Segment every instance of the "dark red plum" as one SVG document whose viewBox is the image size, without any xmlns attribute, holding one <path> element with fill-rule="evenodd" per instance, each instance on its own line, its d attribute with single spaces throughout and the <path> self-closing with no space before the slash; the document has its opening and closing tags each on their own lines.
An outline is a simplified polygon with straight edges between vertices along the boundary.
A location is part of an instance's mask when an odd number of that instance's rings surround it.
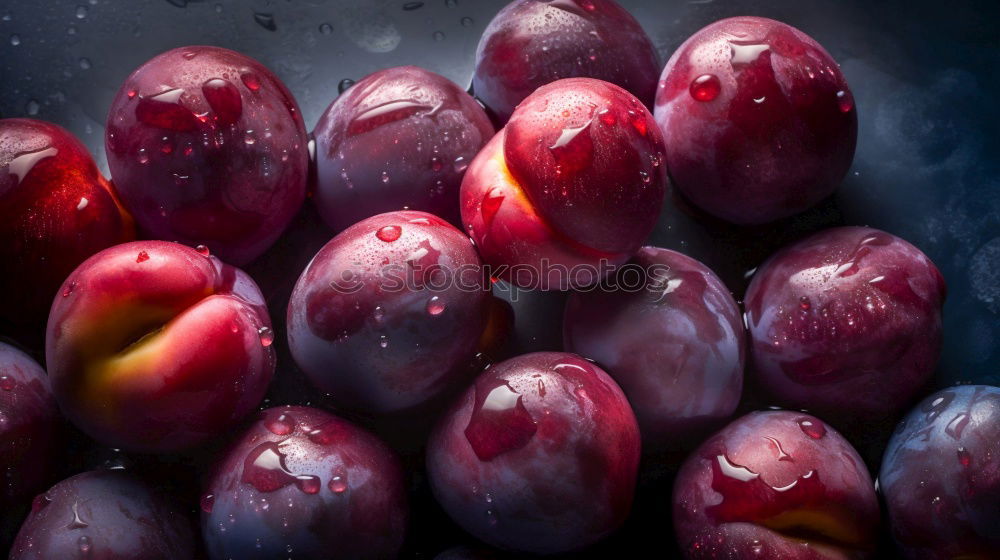
<svg viewBox="0 0 1000 560">
<path fill-rule="evenodd" d="M 453 82 L 423 68 L 407 66 L 380 70 L 360 80 L 332 103 L 320 119 L 314 133 L 316 139 L 317 183 L 314 200 L 325 222 L 337 232 L 361 220 L 383 212 L 406 209 L 430 212 L 460 227 L 458 192 L 467 166 L 495 132 L 481 105 Z"/>
<path fill-rule="evenodd" d="M 26 354 L 7 344 L 0 343 L 0 473 L 3 481 L 0 485 L 0 509 L 10 511 L 38 491 L 47 483 L 55 468 L 62 441 L 62 420 L 51 391 L 48 378 L 44 370 Z"/>
<path fill-rule="evenodd" d="M 709 430 L 716 428 L 736 409 L 742 389 L 745 348 L 745 333 L 739 308 L 728 290 L 718 277 L 702 263 L 674 251 L 644 246 L 618 276 L 616 284 L 572 294 L 567 301 L 563 330 L 565 349 L 595 360 L 619 383 L 632 405 L 642 431 L 643 448 L 648 451 L 682 447 L 694 443 Z"/>
<path fill-rule="evenodd" d="M 494 365 L 485 370 L 443 417 L 428 443 L 427 462 L 429 482 L 437 500 L 456 523 L 484 542 L 508 550 L 544 554 L 579 549 L 598 541 L 619 527 L 629 513 L 635 488 L 641 443 L 636 419 L 623 393 L 610 377 L 593 363 L 569 353 L 543 352 L 523 355 Z"/>
<path fill-rule="evenodd" d="M 275 369 L 274 337 L 263 296 L 250 276 L 206 253 L 174 242 L 140 241 L 110 247 L 85 261 L 66 279 L 52 306 L 47 330 L 46 361 L 56 399 L 63 413 L 85 433 L 107 446 L 148 453 L 168 453 L 191 449 L 218 435 L 254 409 L 262 399 Z"/>
<path fill-rule="evenodd" d="M 316 387 L 329 394 L 338 406 L 366 413 L 395 413 L 414 409 L 469 379 L 468 365 L 475 354 L 490 315 L 491 297 L 482 265 L 469 238 L 442 219 L 424 212 L 398 211 L 370 217 L 341 232 L 320 250 L 300 277 L 289 302 L 287 319 L 289 347 L 295 360 Z"/>
<path fill-rule="evenodd" d="M 654 97 L 659 61 L 653 44 L 634 17 L 613 0 L 517 0 L 504 7 L 492 20 L 481 38 L 477 49 L 473 88 L 476 95 L 486 106 L 498 123 L 506 123 L 518 104 L 541 86 L 563 78 L 582 77 L 596 78 L 613 83 L 629 91 L 650 108 Z"/>
<path fill-rule="evenodd" d="M 880 492 L 884 497 L 893 536 L 907 558 L 918 559 L 957 558 L 995 558 L 1000 548 L 1000 388 L 986 385 L 969 385 L 944 389 L 927 397 L 904 418 L 890 440 L 883 459 L 879 478 Z"/>
<path fill-rule="evenodd" d="M 226 262 L 241 266 L 256 258 L 278 238 L 304 201 L 308 176 L 307 134 L 294 97 L 272 72 L 250 57 L 218 47 L 192 46 L 166 51 L 142 65 L 127 78 L 111 105 L 106 128 L 106 149 L 111 174 L 126 206 L 133 214 L 144 237 L 207 245 Z"/>
<path fill-rule="evenodd" d="M 174 505 L 143 482 L 121 470 L 100 470 L 82 473 L 64 480 L 36 498 L 30 514 L 21 528 L 10 555 L 10 560 L 41 560 L 91 558 L 103 560 L 168 560 L 199 558 L 190 520 Z"/>
<path fill-rule="evenodd" d="M 753 412 L 736 420 L 706 441 L 685 461 L 675 481 L 673 501 L 674 527 L 685 558 L 709 558 L 854 559 L 871 557 L 877 536 L 879 509 L 872 479 L 859 455 L 843 437 L 822 421 L 808 414 L 786 411 Z"/>
<path fill-rule="evenodd" d="M 109 246 L 134 239 L 135 229 L 132 219 L 121 205 L 111 184 L 101 175 L 86 148 L 66 130 L 53 124 L 29 119 L 0 119 L 0 259 L 6 272 L 0 275 L 0 330 L 31 345 L 39 343 L 49 308 L 59 286 L 68 274 L 87 257 Z"/>
<path fill-rule="evenodd" d="M 212 560 L 293 558 L 300 559 L 394 559 L 402 546 L 408 518 L 406 487 L 400 465 L 390 450 L 375 436 L 329 413 L 310 407 L 289 406 L 267 409 L 229 448 L 215 465 L 201 500 L 203 535 Z"/>
<path fill-rule="evenodd" d="M 463 221 L 485 262 L 492 266 L 494 275 L 524 288 L 561 289 L 591 285 L 607 273 L 607 265 L 622 264 L 637 251 L 656 224 L 669 182 L 662 161 L 664 146 L 652 116 L 634 96 L 611 83 L 577 77 L 543 86 L 522 102 L 506 127 L 477 155 L 463 181 L 461 192 Z"/>
<path fill-rule="evenodd" d="M 851 92 L 837 62 L 811 37 L 784 23 L 760 17 L 736 17 L 716 22 L 695 33 L 676 50 L 661 74 L 654 112 L 665 139 L 667 167 L 678 190 L 698 207 L 715 216 L 737 224 L 761 224 L 801 212 L 833 193 L 851 165 L 857 137 L 857 112 Z"/>
<path fill-rule="evenodd" d="M 900 238 L 875 229 L 863 227 L 843 227 L 822 231 L 782 249 L 757 269 L 745 296 L 746 319 L 751 341 L 751 371 L 764 391 L 782 404 L 823 414 L 832 419 L 876 420 L 888 417 L 907 404 L 926 383 L 938 360 L 942 343 L 941 314 L 946 285 L 937 268 L 920 250 Z"/>
</svg>

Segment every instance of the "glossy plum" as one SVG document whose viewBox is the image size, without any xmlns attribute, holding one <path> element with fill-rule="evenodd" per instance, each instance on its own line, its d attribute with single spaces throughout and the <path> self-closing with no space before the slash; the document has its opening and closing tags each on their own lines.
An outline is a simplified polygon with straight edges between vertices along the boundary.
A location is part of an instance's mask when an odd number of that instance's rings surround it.
<svg viewBox="0 0 1000 560">
<path fill-rule="evenodd" d="M 144 237 L 207 245 L 224 260 L 241 267 L 262 253 L 279 237 L 305 199 L 308 174 L 307 136 L 295 99 L 275 75 L 257 61 L 238 53 L 217 47 L 193 46 L 170 50 L 149 60 L 129 76 L 113 101 L 107 122 L 106 145 L 109 167 L 124 204 L 132 211 Z"/>
<path fill-rule="evenodd" d="M 563 78 L 588 77 L 611 82 L 629 91 L 650 108 L 655 92 L 659 61 L 653 44 L 640 25 L 628 12 L 613 0 L 515 0 L 502 9 L 492 20 L 481 38 L 477 49 L 473 88 L 476 95 L 486 106 L 498 123 L 506 123 L 518 104 L 541 86 Z"/>
<path fill-rule="evenodd" d="M 288 556 L 300 559 L 372 559 L 395 558 L 402 545 L 408 518 L 405 483 L 400 464 L 388 448 L 373 435 L 333 415 L 314 408 L 293 406 L 263 410 L 257 420 L 237 438 L 215 465 L 201 500 L 202 527 L 210 558 L 269 559 Z"/>
<path fill-rule="evenodd" d="M 403 209 L 426 211 L 459 226 L 458 190 L 468 164 L 495 132 L 483 109 L 470 95 L 442 76 L 414 65 L 380 70 L 360 80 L 333 102 L 320 119 L 314 133 L 316 140 L 317 180 L 315 202 L 327 224 L 337 232 L 374 214 Z"/>
<path fill-rule="evenodd" d="M 639 430 L 629 403 L 613 379 L 592 363 L 573 354 L 546 352 L 520 356 L 488 367 L 442 418 L 429 442 L 427 453 L 428 476 L 435 497 L 454 521 L 478 538 L 494 546 L 515 551 L 547 554 L 582 548 L 606 536 L 622 524 L 632 505 L 640 452 Z"/>
<path fill-rule="evenodd" d="M 626 267 L 636 275 L 622 271 L 615 284 L 572 294 L 567 302 L 563 328 L 565 350 L 596 360 L 615 379 L 629 398 L 642 431 L 643 446 L 647 451 L 681 447 L 694 443 L 710 429 L 717 428 L 736 408 L 741 395 L 745 350 L 745 335 L 739 308 L 726 287 L 713 272 L 700 262 L 674 251 L 644 246 Z"/>
<path fill-rule="evenodd" d="M 675 481 L 673 501 L 674 525 L 681 548 L 686 558 L 719 558 L 845 559 L 870 557 L 874 548 L 879 520 L 879 508 L 872 479 L 859 455 L 842 436 L 820 420 L 807 414 L 788 411 L 753 412 L 738 419 L 707 440 L 685 461 Z"/>
<path fill-rule="evenodd" d="M 463 222 L 494 275 L 525 288 L 562 289 L 591 285 L 607 273 L 607 265 L 622 264 L 637 251 L 656 223 L 668 185 L 663 159 L 663 142 L 652 116 L 634 96 L 612 84 L 592 79 L 564 79 L 542 87 L 522 102 L 510 120 L 473 161 L 463 181 L 461 192 Z"/>
<path fill-rule="evenodd" d="M 109 248 L 88 259 L 66 279 L 52 306 L 47 332 L 46 357 L 55 397 L 65 415 L 87 434 L 105 445 L 143 452 L 173 452 L 201 444 L 250 412 L 261 400 L 274 371 L 275 361 L 270 322 L 262 295 L 250 276 L 206 253 L 172 242 L 138 241 Z"/>
<path fill-rule="evenodd" d="M 901 422 L 889 443 L 884 456 L 879 477 L 880 491 L 884 497 L 893 536 L 907 558 L 992 558 L 1000 549 L 1000 413 L 1000 388 L 986 385 L 969 385 L 945 389 L 928 396 Z"/>
<path fill-rule="evenodd" d="M 65 129 L 50 123 L 28 119 L 2 119 L 0 124 L 0 260 L 8 273 L 0 274 L 0 332 L 18 337 L 32 346 L 44 331 L 45 319 L 57 289 L 68 274 L 87 257 L 109 246 L 134 239 L 135 231 L 132 219 L 120 204 L 112 186 L 100 173 L 86 148 Z"/>
<path fill-rule="evenodd" d="M 875 229 L 863 227 L 843 227 L 822 231 L 779 251 L 757 269 L 745 296 L 746 317 L 751 343 L 751 370 L 760 386 L 782 404 L 827 415 L 832 419 L 876 419 L 888 417 L 908 403 L 928 380 L 938 360 L 942 343 L 941 314 L 946 285 L 937 268 L 920 250 L 900 238 Z"/>
<path fill-rule="evenodd" d="M 0 473 L 3 481 L 0 485 L 0 509 L 14 512 L 14 507 L 42 488 L 54 471 L 61 444 L 62 419 L 51 391 L 48 377 L 43 369 L 26 354 L 7 344 L 0 343 Z"/>
<path fill-rule="evenodd" d="M 661 74 L 654 112 L 665 139 L 667 167 L 678 190 L 697 206 L 711 214 L 736 224 L 760 224 L 799 213 L 833 193 L 851 165 L 857 137 L 857 114 L 852 95 L 838 64 L 815 40 L 789 25 L 761 17 L 740 17 L 720 20 L 698 31 L 676 50 Z"/>
<path fill-rule="evenodd" d="M 490 316 L 490 293 L 481 263 L 469 238 L 444 220 L 425 212 L 397 211 L 367 218 L 340 233 L 320 250 L 299 278 L 288 305 L 288 340 L 293 357 L 316 387 L 329 394 L 339 407 L 370 413 L 399 413 L 424 404 L 468 379 L 468 365 L 476 352 Z"/>
<path fill-rule="evenodd" d="M 104 560 L 170 560 L 198 558 L 197 549 L 191 523 L 178 508 L 143 482 L 121 470 L 87 471 L 64 480 L 37 497 L 11 551 L 10 560 L 38 560 L 92 558 Z"/>
</svg>

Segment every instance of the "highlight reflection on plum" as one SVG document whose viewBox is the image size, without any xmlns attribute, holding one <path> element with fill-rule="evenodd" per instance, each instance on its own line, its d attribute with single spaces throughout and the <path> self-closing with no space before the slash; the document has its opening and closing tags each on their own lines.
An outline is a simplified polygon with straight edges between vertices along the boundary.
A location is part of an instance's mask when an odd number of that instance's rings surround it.
<svg viewBox="0 0 1000 560">
<path fill-rule="evenodd" d="M 947 388 L 928 396 L 905 417 L 889 442 L 885 452 L 879 477 L 880 490 L 885 500 L 893 536 L 907 558 L 988 558 L 1000 550 L 1000 404 L 1000 388 L 981 384 Z"/>
<path fill-rule="evenodd" d="M 831 420 L 885 418 L 906 404 L 927 381 L 938 360 L 941 347 L 941 312 L 945 294 L 945 283 L 937 268 L 918 248 L 891 234 L 867 227 L 842 227 L 819 232 L 779 251 L 757 269 L 745 296 L 746 318 L 751 341 L 751 372 L 765 391 L 785 405 L 826 414 Z"/>
<path fill-rule="evenodd" d="M 476 537 L 492 545 L 509 550 L 545 554 L 579 549 L 599 540 L 620 526 L 631 508 L 636 480 L 640 448 L 638 427 L 627 399 L 612 379 L 597 366 L 573 354 L 546 352 L 524 355 L 496 364 L 485 370 L 443 417 L 428 443 L 427 460 L 428 475 L 434 495 L 453 520 Z"/>
<path fill-rule="evenodd" d="M 423 68 L 408 66 L 384 69 L 366 76 L 335 100 L 324 113 L 316 127 L 317 188 L 314 200 L 326 223 L 338 232 L 358 221 L 383 212 L 406 209 L 430 212 L 460 227 L 457 194 L 466 169 L 479 150 L 495 133 L 487 115 L 474 99 L 452 82 Z"/>
<path fill-rule="evenodd" d="M 407 521 L 406 489 L 400 465 L 389 449 L 371 434 L 329 413 L 310 407 L 289 406 L 268 409 L 231 445 L 214 467 L 200 501 L 203 534 L 211 559 L 270 559 L 289 556 L 299 559 L 379 559 L 396 557 L 402 545 Z"/>
</svg>

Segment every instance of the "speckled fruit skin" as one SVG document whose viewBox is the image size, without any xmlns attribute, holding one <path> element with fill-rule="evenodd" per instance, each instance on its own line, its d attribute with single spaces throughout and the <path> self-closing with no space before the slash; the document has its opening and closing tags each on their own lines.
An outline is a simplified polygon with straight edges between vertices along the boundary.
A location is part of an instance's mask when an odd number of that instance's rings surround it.
<svg viewBox="0 0 1000 560">
<path fill-rule="evenodd" d="M 87 471 L 62 481 L 35 499 L 31 513 L 23 524 L 10 554 L 10 560 L 41 560 L 91 558 L 103 560 L 170 560 L 199 558 L 190 521 L 181 510 L 138 479 L 121 470 Z"/>
<path fill-rule="evenodd" d="M 64 414 L 84 432 L 107 446 L 142 452 L 175 452 L 193 447 L 217 435 L 256 407 L 262 398 L 275 368 L 274 350 L 269 345 L 270 321 L 262 295 L 253 280 L 240 270 L 181 244 L 159 241 L 139 241 L 108 248 L 82 263 L 66 280 L 53 303 L 47 331 L 46 360 L 55 396 Z"/>
<path fill-rule="evenodd" d="M 497 14 L 484 32 L 477 49 L 473 88 L 476 95 L 486 106 L 496 121 L 502 124 L 508 120 L 518 104 L 538 88 L 559 79 L 575 77 L 589 77 L 611 82 L 629 91 L 650 108 L 655 92 L 659 61 L 654 46 L 637 21 L 623 8 L 612 0 L 517 0 L 510 3 Z"/>
<path fill-rule="evenodd" d="M 48 377 L 43 369 L 26 354 L 8 344 L 0 343 L 0 481 L 0 509 L 13 512 L 15 506 L 42 488 L 54 471 L 61 446 L 62 419 L 51 391 Z"/>
<path fill-rule="evenodd" d="M 679 543 L 686 559 L 715 558 L 848 559 L 869 558 L 874 549 L 879 521 L 879 508 L 872 479 L 859 455 L 842 436 L 820 420 L 807 414 L 787 411 L 753 412 L 738 419 L 703 443 L 684 463 L 675 481 L 673 501 L 674 525 Z"/>
<path fill-rule="evenodd" d="M 361 220 L 380 213 L 404 209 L 424 211 L 434 214 L 460 227 L 458 191 L 469 163 L 495 132 L 486 114 L 470 95 L 442 76 L 414 65 L 380 70 L 363 78 L 334 101 L 322 116 L 315 129 L 317 169 L 316 204 L 325 222 L 337 232 Z"/>
<path fill-rule="evenodd" d="M 481 263 L 468 237 L 444 220 L 425 212 L 399 211 L 377 215 L 357 223 L 336 236 L 320 250 L 301 275 L 289 300 L 287 320 L 289 344 L 293 357 L 315 386 L 327 393 L 338 406 L 363 413 L 398 413 L 417 407 L 468 380 L 468 366 L 486 329 L 491 297 Z"/>
<path fill-rule="evenodd" d="M 718 277 L 702 263 L 674 251 L 644 246 L 628 264 L 646 273 L 635 286 L 625 286 L 625 274 L 619 277 L 620 285 L 573 293 L 568 299 L 563 323 L 564 349 L 597 361 L 615 380 L 629 398 L 642 430 L 643 449 L 649 451 L 683 447 L 694 443 L 709 430 L 719 427 L 735 410 L 741 395 L 745 353 L 745 333 L 739 308 L 728 290 Z"/>
<path fill-rule="evenodd" d="M 637 251 L 656 224 L 668 184 L 663 160 L 663 142 L 652 116 L 634 96 L 612 84 L 588 78 L 572 78 L 543 86 L 521 103 L 508 123 L 473 160 L 461 187 L 462 219 L 484 260 L 493 267 L 491 274 L 525 288 L 562 289 L 592 285 L 608 272 L 606 265 L 622 264 Z"/>
<path fill-rule="evenodd" d="M 900 238 L 872 228 L 846 227 L 824 230 L 779 251 L 757 269 L 745 296 L 746 321 L 751 339 L 751 370 L 764 391 L 786 406 L 808 409 L 833 419 L 884 419 L 906 405 L 928 380 L 939 358 L 942 340 L 941 310 L 945 296 L 945 283 L 937 268 L 920 250 Z"/>
<path fill-rule="evenodd" d="M 257 257 L 279 237 L 305 199 L 308 174 L 308 155 L 306 131 L 295 100 L 278 78 L 260 63 L 241 54 L 217 47 L 192 46 L 166 51 L 140 66 L 123 84 L 111 105 L 106 128 L 106 150 L 111 173 L 122 199 L 147 238 L 176 241 L 191 245 L 206 244 L 225 261 L 241 267 Z"/>
<path fill-rule="evenodd" d="M 801 212 L 833 193 L 851 165 L 857 138 L 857 113 L 853 97 L 837 63 L 816 41 L 793 27 L 767 18 L 742 17 L 720 20 L 698 31 L 676 50 L 661 74 L 654 111 L 667 147 L 666 162 L 675 185 L 692 203 L 709 213 L 736 224 L 761 224 Z"/>
<path fill-rule="evenodd" d="M 622 524 L 632 505 L 640 452 L 639 426 L 623 393 L 609 376 L 592 363 L 569 353 L 542 352 L 524 355 L 496 364 L 485 370 L 443 417 L 429 441 L 427 453 L 428 476 L 435 497 L 454 521 L 476 537 L 492 545 L 515 551 L 546 554 L 580 549 L 603 538 Z"/>
<path fill-rule="evenodd" d="M 945 389 L 928 396 L 901 422 L 886 448 L 879 476 L 880 491 L 884 497 L 893 536 L 906 557 L 911 559 L 992 558 L 1000 551 L 1000 388 L 986 385 L 968 385 Z"/>
<path fill-rule="evenodd" d="M 69 273 L 87 257 L 106 247 L 135 239 L 134 222 L 119 202 L 112 186 L 99 172 L 87 149 L 66 130 L 53 124 L 29 119 L 2 119 L 0 125 L 0 259 L 7 271 L 17 271 L 0 275 L 0 332 L 21 338 L 26 343 L 34 345 L 44 331 L 45 318 L 58 287 Z"/>
<path fill-rule="evenodd" d="M 212 560 L 233 558 L 262 560 L 290 556 L 303 559 L 373 559 L 396 558 L 403 543 L 408 517 L 405 482 L 400 465 L 390 450 L 376 437 L 346 421 L 313 407 L 289 406 L 263 410 L 256 421 L 234 441 L 214 466 L 201 501 L 203 535 Z"/>
</svg>

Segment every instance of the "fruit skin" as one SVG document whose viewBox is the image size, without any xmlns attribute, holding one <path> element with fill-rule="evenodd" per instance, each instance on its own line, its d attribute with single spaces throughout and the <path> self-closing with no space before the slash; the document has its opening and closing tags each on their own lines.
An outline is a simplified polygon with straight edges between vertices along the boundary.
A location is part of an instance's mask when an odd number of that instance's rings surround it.
<svg viewBox="0 0 1000 560">
<path fill-rule="evenodd" d="M 662 72 L 654 112 L 665 139 L 667 167 L 678 190 L 698 207 L 718 217 L 737 224 L 761 224 L 801 212 L 833 193 L 851 166 L 857 138 L 857 112 L 850 89 L 836 62 L 817 42 L 799 30 L 780 22 L 760 17 L 739 17 L 720 20 L 698 31 L 676 50 Z M 718 90 L 700 87 L 694 82 L 705 76 L 715 76 Z M 703 102 L 695 97 L 697 92 L 712 99 Z"/>
<path fill-rule="evenodd" d="M 640 452 L 639 432 L 633 412 L 620 389 L 609 376 L 592 363 L 569 353 L 541 352 L 519 356 L 487 368 L 441 419 L 429 442 L 427 453 L 428 478 L 436 498 L 454 521 L 480 540 L 503 549 L 541 554 L 563 552 L 585 547 L 608 535 L 622 524 L 632 505 Z"/>
<path fill-rule="evenodd" d="M 61 558 L 98 558 L 103 560 L 173 560 L 184 558 L 199 558 L 190 521 L 177 508 L 145 483 L 122 470 L 97 470 L 82 473 L 61 481 L 35 500 L 31 513 L 22 526 L 11 552 L 10 560 L 47 560 Z"/>
<path fill-rule="evenodd" d="M 53 391 L 63 413 L 85 433 L 107 446 L 141 452 L 169 453 L 188 449 L 216 436 L 253 409 L 263 397 L 275 367 L 274 351 L 266 336 L 271 324 L 259 288 L 244 272 L 180 244 L 160 241 L 139 241 L 108 248 L 85 261 L 67 279 L 53 303 L 47 331 L 46 356 Z"/>
<path fill-rule="evenodd" d="M 538 88 L 559 79 L 575 77 L 589 77 L 611 82 L 629 91 L 650 108 L 654 99 L 659 61 L 654 46 L 637 21 L 623 8 L 612 0 L 558 0 L 550 2 L 534 0 L 515 0 L 502 9 L 487 26 L 477 48 L 473 87 L 476 96 L 482 101 L 496 121 L 502 124 L 508 120 L 518 104 Z"/>
<path fill-rule="evenodd" d="M 718 558 L 846 559 L 870 557 L 875 545 L 879 520 L 879 509 L 872 479 L 858 454 L 842 436 L 820 420 L 807 414 L 789 411 L 752 412 L 736 420 L 703 443 L 685 462 L 675 480 L 673 500 L 674 526 L 685 558 Z"/>
<path fill-rule="evenodd" d="M 942 341 L 941 313 L 946 290 L 944 280 L 935 265 L 918 249 L 902 239 L 876 229 L 861 227 L 842 227 L 821 231 L 779 251 L 758 268 L 745 295 L 745 318 L 750 337 L 752 375 L 764 391 L 786 406 L 807 409 L 834 419 L 872 420 L 886 418 L 907 404 L 927 382 L 939 358 Z"/>
<path fill-rule="evenodd" d="M 43 369 L 26 354 L 10 345 L 0 342 L 0 473 L 3 477 L 3 482 L 0 486 L 0 509 L 11 511 L 34 493 L 40 490 L 52 475 L 62 448 L 63 423 L 51 391 L 48 377 Z"/>
<path fill-rule="evenodd" d="M 397 458 L 377 437 L 331 414 L 311 407 L 292 406 L 267 409 L 234 441 L 214 466 L 201 501 L 203 534 L 210 558 L 272 559 L 291 554 L 296 558 L 336 559 L 395 558 L 402 545 L 408 518 L 405 480 Z"/>
<path fill-rule="evenodd" d="M 106 148 L 110 171 L 124 203 L 132 211 L 144 237 L 179 241 L 191 245 L 206 244 L 225 261 L 241 267 L 261 254 L 278 238 L 304 201 L 308 175 L 308 154 L 306 130 L 294 98 L 278 78 L 260 63 L 239 53 L 217 47 L 191 46 L 170 50 L 151 59 L 132 73 L 117 93 L 107 119 Z"/>
<path fill-rule="evenodd" d="M 491 274 L 524 288 L 565 289 L 591 285 L 607 274 L 610 265 L 622 264 L 640 247 L 655 226 L 669 184 L 662 161 L 664 146 L 652 116 L 633 95 L 610 83 L 585 78 L 560 80 L 542 87 L 522 102 L 510 121 L 474 159 L 463 181 L 461 192 L 463 221 L 485 262 L 492 266 Z"/>
<path fill-rule="evenodd" d="M 682 448 L 696 442 L 732 414 L 739 402 L 742 386 L 745 355 L 745 333 L 739 308 L 728 290 L 718 277 L 702 263 L 674 251 L 644 246 L 628 264 L 645 272 L 634 286 L 624 285 L 628 280 L 623 272 L 618 278 L 620 284 L 571 294 L 567 302 L 563 326 L 564 346 L 566 350 L 595 360 L 614 378 L 628 397 L 639 422 L 645 451 Z"/>
<path fill-rule="evenodd" d="M 460 227 L 457 193 L 468 164 L 495 132 L 485 112 L 470 95 L 442 76 L 414 65 L 380 70 L 363 78 L 337 98 L 325 111 L 315 129 L 316 146 L 317 184 L 314 200 L 326 223 L 338 232 L 358 221 L 380 213 L 403 209 L 425 211 L 438 216 Z"/>
<path fill-rule="evenodd" d="M 490 291 L 478 256 L 468 237 L 442 219 L 424 212 L 399 211 L 377 215 L 357 223 L 337 235 L 318 252 L 298 280 L 287 307 L 288 341 L 294 360 L 317 388 L 328 394 L 338 407 L 364 413 L 381 414 L 400 413 L 418 407 L 469 380 L 468 365 L 476 352 L 490 313 Z"/>
<path fill-rule="evenodd" d="M 0 258 L 7 269 L 18 273 L 0 275 L 0 331 L 18 337 L 31 346 L 40 343 L 49 307 L 59 285 L 74 268 L 89 256 L 106 247 L 135 239 L 134 221 L 121 205 L 111 184 L 101 175 L 88 151 L 71 133 L 56 125 L 32 119 L 1 119 L 0 124 Z"/>
<path fill-rule="evenodd" d="M 1000 444 L 1000 388 L 986 385 L 968 385 L 944 389 L 927 397 L 905 417 L 890 440 L 885 452 L 879 476 L 880 491 L 884 498 L 893 535 L 906 558 L 990 558 L 1000 549 Z"/>
</svg>

